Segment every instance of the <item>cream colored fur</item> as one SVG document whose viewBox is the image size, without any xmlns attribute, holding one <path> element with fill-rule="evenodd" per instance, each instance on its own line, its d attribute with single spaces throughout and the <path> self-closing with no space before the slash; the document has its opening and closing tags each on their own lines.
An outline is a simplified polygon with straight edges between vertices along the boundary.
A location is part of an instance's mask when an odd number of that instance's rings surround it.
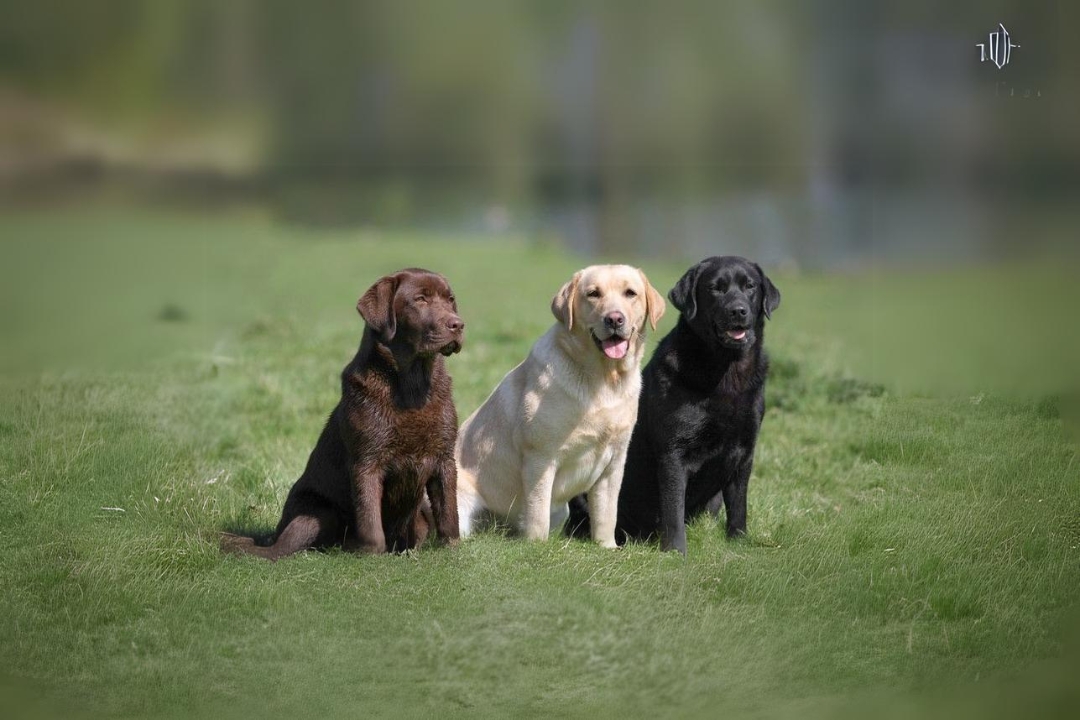
<svg viewBox="0 0 1080 720">
<path fill-rule="evenodd" d="M 627 448 L 636 419 L 646 323 L 654 329 L 666 306 L 641 270 L 625 265 L 595 265 L 578 271 L 553 298 L 551 307 L 557 321 L 533 346 L 527 358 L 507 374 L 487 399 L 462 425 L 457 440 L 459 522 L 463 538 L 470 533 L 475 515 L 485 509 L 508 521 L 529 539 L 544 539 L 566 519 L 566 503 L 577 494 L 587 493 L 593 539 L 604 547 L 616 547 L 614 533 L 618 498 Z M 629 347 L 624 358 L 609 358 L 593 338 L 606 339 L 611 331 L 603 319 L 615 310 L 625 315 Z"/>
</svg>

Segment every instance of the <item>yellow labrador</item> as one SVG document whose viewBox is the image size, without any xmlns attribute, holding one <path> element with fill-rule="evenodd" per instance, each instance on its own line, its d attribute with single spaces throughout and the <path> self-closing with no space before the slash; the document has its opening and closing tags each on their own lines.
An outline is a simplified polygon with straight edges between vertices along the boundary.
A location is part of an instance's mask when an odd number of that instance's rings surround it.
<svg viewBox="0 0 1080 720">
<path fill-rule="evenodd" d="M 550 308 L 558 322 L 534 344 L 527 359 L 509 372 L 483 404 L 465 422 L 459 431 L 456 448 L 458 471 L 457 493 L 461 536 L 469 535 L 475 515 L 485 509 L 510 522 L 527 538 L 544 539 L 566 519 L 568 501 L 577 494 L 588 493 L 592 538 L 604 547 L 616 547 L 614 535 L 618 498 L 626 452 L 637 413 L 646 322 L 654 329 L 665 308 L 664 299 L 651 287 L 643 271 L 626 265 L 594 265 L 578 271 L 553 298 Z"/>
</svg>

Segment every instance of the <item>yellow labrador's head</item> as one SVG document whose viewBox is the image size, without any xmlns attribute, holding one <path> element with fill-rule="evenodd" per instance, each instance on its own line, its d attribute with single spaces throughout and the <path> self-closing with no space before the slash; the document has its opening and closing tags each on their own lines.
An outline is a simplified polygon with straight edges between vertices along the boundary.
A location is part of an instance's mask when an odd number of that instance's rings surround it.
<svg viewBox="0 0 1080 720">
<path fill-rule="evenodd" d="M 551 308 L 555 317 L 572 333 L 589 336 L 601 355 L 616 362 L 626 357 L 642 338 L 647 320 L 653 330 L 665 309 L 665 303 L 661 295 L 654 290 L 641 270 L 627 265 L 593 265 L 578 271 L 553 298 Z"/>
</svg>

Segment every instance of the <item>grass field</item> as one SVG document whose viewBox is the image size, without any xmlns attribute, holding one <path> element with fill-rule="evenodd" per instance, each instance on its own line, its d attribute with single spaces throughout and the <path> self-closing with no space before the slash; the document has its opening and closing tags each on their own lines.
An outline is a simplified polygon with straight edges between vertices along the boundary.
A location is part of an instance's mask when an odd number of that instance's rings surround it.
<svg viewBox="0 0 1080 720">
<path fill-rule="evenodd" d="M 224 527 L 271 528 L 337 394 L 339 371 L 357 345 L 362 325 L 353 307 L 359 294 L 384 272 L 419 264 L 449 276 L 468 327 L 464 351 L 449 360 L 460 417 L 470 413 L 551 322 L 549 298 L 582 260 L 529 244 L 363 231 L 319 232 L 280 228 L 255 213 L 201 216 L 96 209 L 8 213 L 0 221 L 0 636 L 0 698 L 23 715 L 83 717 L 548 716 L 557 717 L 822 716 L 955 717 L 1067 716 L 1079 707 L 1080 465 L 1070 419 L 1072 352 L 1065 341 L 1032 373 L 1030 349 L 1002 341 L 1001 325 L 971 319 L 1008 317 L 1009 303 L 992 295 L 969 304 L 989 309 L 946 324 L 912 319 L 912 282 L 938 303 L 934 290 L 996 277 L 991 268 L 957 276 L 774 276 L 784 298 L 766 334 L 775 366 L 750 494 L 749 539 L 729 543 L 712 519 L 691 526 L 687 559 L 638 544 L 615 552 L 561 539 L 531 545 L 489 531 L 455 548 L 376 558 L 313 552 L 274 564 L 220 555 L 215 534 Z M 684 263 L 642 262 L 656 286 L 667 293 Z M 1054 318 L 1028 329 L 1033 344 L 1051 341 Z"/>
</svg>

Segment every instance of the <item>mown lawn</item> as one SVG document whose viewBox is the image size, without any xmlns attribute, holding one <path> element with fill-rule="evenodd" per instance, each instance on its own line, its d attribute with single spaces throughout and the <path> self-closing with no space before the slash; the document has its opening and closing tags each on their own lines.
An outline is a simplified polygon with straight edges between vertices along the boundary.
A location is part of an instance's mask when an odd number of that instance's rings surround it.
<svg viewBox="0 0 1080 720">
<path fill-rule="evenodd" d="M 686 560 L 644 544 L 608 552 L 576 540 L 529 544 L 488 531 L 455 548 L 376 558 L 313 552 L 274 564 L 220 555 L 215 534 L 225 527 L 271 528 L 337 394 L 338 373 L 359 342 L 355 298 L 382 273 L 417 264 L 448 275 L 468 326 L 465 350 L 449 360 L 460 417 L 472 411 L 550 323 L 549 298 L 582 260 L 520 241 L 282 228 L 255 213 L 201 216 L 107 209 L 7 212 L 0 224 L 0 699 L 20 714 L 127 717 L 508 716 L 594 717 L 771 716 L 1065 716 L 1079 707 L 1080 469 L 1073 430 L 1068 348 L 1026 375 L 1034 349 L 1001 342 L 1000 328 L 971 320 L 940 325 L 910 317 L 910 277 L 773 275 L 784 296 L 766 335 L 775 366 L 750 495 L 750 539 L 730 543 L 710 518 L 691 526 Z M 685 263 L 641 261 L 656 286 L 666 294 Z M 985 270 L 918 278 L 918 287 L 945 287 L 994 276 Z M 1024 330 L 1045 337 L 1051 324 Z"/>
</svg>

